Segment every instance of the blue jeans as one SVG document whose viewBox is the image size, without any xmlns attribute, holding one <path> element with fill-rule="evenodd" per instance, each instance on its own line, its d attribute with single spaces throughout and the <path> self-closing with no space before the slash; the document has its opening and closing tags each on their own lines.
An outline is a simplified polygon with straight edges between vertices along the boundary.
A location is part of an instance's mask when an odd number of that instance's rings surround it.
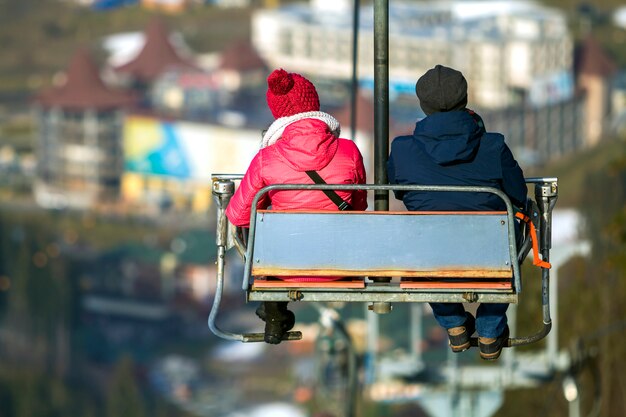
<svg viewBox="0 0 626 417">
<path fill-rule="evenodd" d="M 478 306 L 476 317 L 476 329 L 480 337 L 495 338 L 501 335 L 504 330 L 507 323 L 506 311 L 509 304 L 493 303 L 483 303 Z M 440 325 L 446 329 L 462 326 L 467 318 L 463 304 L 459 303 L 430 303 L 435 318 Z"/>
<path fill-rule="evenodd" d="M 489 338 L 495 338 L 500 336 L 503 332 L 507 324 L 506 312 L 509 304 L 503 303 L 481 303 L 478 308 L 476 314 L 476 329 L 479 336 Z M 433 311 L 435 318 L 440 325 L 447 330 L 454 327 L 462 326 L 467 318 L 465 311 L 462 303 L 429 303 Z M 516 221 L 515 226 L 518 249 L 522 242 L 521 224 Z"/>
</svg>

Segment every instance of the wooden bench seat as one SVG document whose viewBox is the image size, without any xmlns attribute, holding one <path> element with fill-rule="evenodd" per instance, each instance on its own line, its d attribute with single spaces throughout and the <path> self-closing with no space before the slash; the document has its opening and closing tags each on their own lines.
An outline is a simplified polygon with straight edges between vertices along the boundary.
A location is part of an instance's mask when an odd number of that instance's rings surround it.
<svg viewBox="0 0 626 417">
<path fill-rule="evenodd" d="M 428 278 L 402 278 L 399 282 L 399 288 L 404 289 L 485 289 L 507 290 L 509 291 L 513 288 L 511 279 L 484 279 L 480 280 L 462 279 Z M 353 289 L 361 289 L 366 287 L 366 282 L 365 278 L 351 277 L 334 281 L 313 282 L 287 281 L 278 278 L 270 277 L 268 278 L 255 278 L 252 286 L 252 290 L 272 288 L 274 289 L 287 288 L 291 289 L 295 288 L 338 289 L 352 288 Z"/>
</svg>

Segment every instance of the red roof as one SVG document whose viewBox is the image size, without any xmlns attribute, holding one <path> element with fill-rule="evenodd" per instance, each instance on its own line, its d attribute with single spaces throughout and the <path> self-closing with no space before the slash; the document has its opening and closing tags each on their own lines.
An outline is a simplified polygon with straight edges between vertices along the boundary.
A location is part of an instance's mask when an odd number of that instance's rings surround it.
<svg viewBox="0 0 626 417">
<path fill-rule="evenodd" d="M 159 19 L 153 19 L 147 27 L 145 34 L 145 43 L 142 49 L 134 59 L 123 65 L 116 67 L 115 71 L 129 74 L 139 80 L 149 82 L 157 78 L 161 73 L 170 68 L 184 68 L 197 70 L 198 68 L 194 63 L 180 56 L 169 40 L 169 34 L 163 22 Z"/>
<path fill-rule="evenodd" d="M 594 75 L 602 77 L 608 77 L 613 75 L 618 69 L 616 64 L 607 54 L 602 47 L 593 37 L 589 36 L 578 46 L 576 56 L 576 70 L 577 74 L 581 74 Z"/>
<path fill-rule="evenodd" d="M 249 41 L 237 41 L 229 46 L 221 53 L 220 69 L 233 70 L 242 72 L 260 69 L 263 70 L 267 70 L 267 65 Z"/>
<path fill-rule="evenodd" d="M 66 72 L 66 79 L 63 85 L 59 87 L 54 87 L 43 91 L 36 96 L 35 101 L 44 107 L 59 107 L 69 109 L 96 109 L 101 110 L 118 108 L 134 104 L 137 101 L 134 94 L 124 91 L 111 89 L 105 85 L 99 75 L 98 69 L 86 49 L 81 48 L 75 54 Z"/>
</svg>

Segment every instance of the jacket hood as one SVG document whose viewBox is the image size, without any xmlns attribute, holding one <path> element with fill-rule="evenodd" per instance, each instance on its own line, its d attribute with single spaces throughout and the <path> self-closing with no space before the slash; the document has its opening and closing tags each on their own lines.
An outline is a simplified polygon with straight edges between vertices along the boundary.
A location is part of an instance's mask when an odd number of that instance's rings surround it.
<svg viewBox="0 0 626 417">
<path fill-rule="evenodd" d="M 417 122 L 414 132 L 414 137 L 422 146 L 427 155 L 440 165 L 445 165 L 472 160 L 480 143 L 480 139 L 485 131 L 467 111 L 451 111 L 435 113 Z"/>
<path fill-rule="evenodd" d="M 294 122 L 285 128 L 281 138 L 274 145 L 277 152 L 281 159 L 296 171 L 319 170 L 325 167 L 331 161 L 335 154 L 338 146 L 337 137 L 334 136 L 327 124 L 320 120 L 316 119 L 303 119 Z"/>
</svg>

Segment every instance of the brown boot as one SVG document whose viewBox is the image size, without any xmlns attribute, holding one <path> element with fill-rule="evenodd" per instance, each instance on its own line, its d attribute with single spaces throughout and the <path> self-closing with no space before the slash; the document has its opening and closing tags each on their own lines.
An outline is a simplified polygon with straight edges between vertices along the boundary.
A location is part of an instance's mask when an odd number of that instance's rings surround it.
<svg viewBox="0 0 626 417">
<path fill-rule="evenodd" d="M 491 338 L 479 337 L 479 343 L 480 355 L 482 359 L 487 360 L 494 360 L 498 359 L 501 353 L 503 347 L 507 344 L 509 337 L 509 329 L 507 324 L 502 334 L 496 338 Z"/>
<path fill-rule="evenodd" d="M 472 335 L 475 331 L 475 318 L 471 314 L 466 312 L 467 317 L 465 323 L 461 326 L 451 328 L 447 330 L 449 339 L 449 344 L 452 351 L 456 353 L 464 351 L 470 348 L 471 344 L 470 340 Z"/>
</svg>

